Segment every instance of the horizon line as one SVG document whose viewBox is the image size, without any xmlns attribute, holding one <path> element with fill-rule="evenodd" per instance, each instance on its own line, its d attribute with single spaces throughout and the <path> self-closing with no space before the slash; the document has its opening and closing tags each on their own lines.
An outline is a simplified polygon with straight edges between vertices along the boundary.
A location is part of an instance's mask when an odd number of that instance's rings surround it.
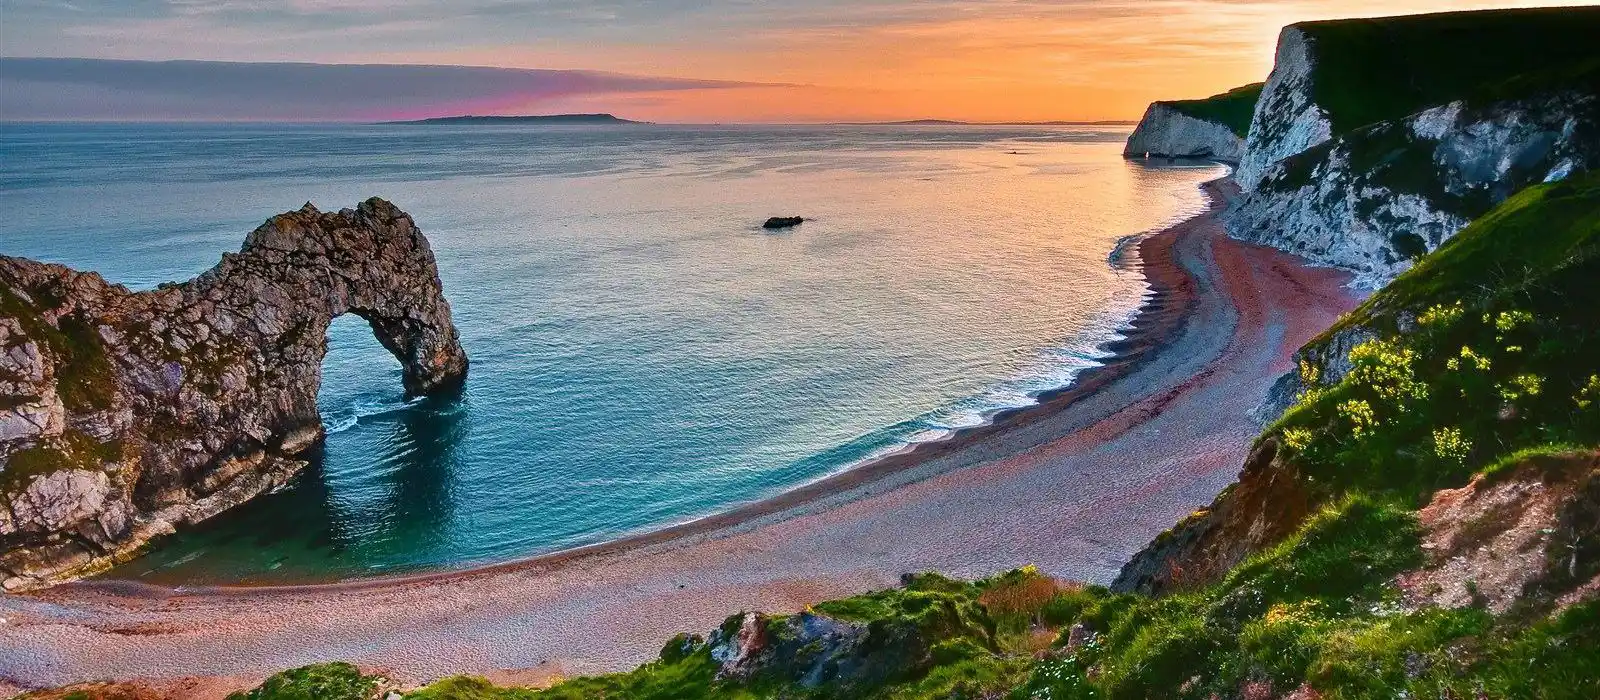
<svg viewBox="0 0 1600 700">
<path fill-rule="evenodd" d="M 717 126 L 721 125 L 784 126 L 1131 126 L 1140 123 L 1138 119 L 973 120 L 930 118 L 879 120 L 747 120 L 682 121 L 634 120 L 618 116 L 623 122 L 611 124 L 486 124 L 461 126 L 521 126 L 611 128 L 666 126 Z M 175 118 L 141 119 L 113 118 L 12 119 L 0 118 L 0 125 L 107 124 L 238 125 L 278 125 L 425 126 L 421 122 L 433 119 L 449 119 L 462 117 L 519 118 L 575 116 L 582 113 L 552 113 L 548 114 L 458 114 L 399 120 L 343 119 L 251 119 Z M 615 116 L 611 113 L 593 113 Z"/>
</svg>

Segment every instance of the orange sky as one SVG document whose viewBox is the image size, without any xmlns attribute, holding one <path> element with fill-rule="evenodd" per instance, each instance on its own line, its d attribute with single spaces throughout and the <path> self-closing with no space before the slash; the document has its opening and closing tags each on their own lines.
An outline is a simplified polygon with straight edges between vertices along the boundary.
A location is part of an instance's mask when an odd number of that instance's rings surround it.
<svg viewBox="0 0 1600 700">
<path fill-rule="evenodd" d="M 1592 3 L 1424 0 L 1310 0 L 1282 2 L 1157 0 L 1083 4 L 1019 3 L 975 9 L 970 16 L 899 22 L 848 30 L 774 30 L 731 46 L 678 47 L 668 53 L 654 45 L 599 58 L 559 48 L 451 52 L 436 58 L 452 62 L 490 65 L 589 68 L 641 73 L 800 84 L 793 87 L 607 96 L 568 102 L 572 111 L 609 111 L 662 121 L 784 121 L 938 118 L 984 121 L 1137 119 L 1150 101 L 1204 96 L 1265 78 L 1271 67 L 1273 47 L 1280 27 L 1296 21 L 1451 10 Z"/>
<path fill-rule="evenodd" d="M 1295 21 L 1520 6 L 1593 4 L 1594 0 L 792 0 L 192 0 L 161 0 L 138 4 L 117 0 L 34 0 L 8 7 L 0 29 L 0 50 L 11 56 L 75 56 L 101 58 L 350 63 L 419 63 L 612 71 L 639 75 L 781 84 L 777 86 L 551 96 L 496 106 L 496 113 L 611 112 L 630 118 L 669 122 L 881 120 L 935 118 L 989 121 L 1137 119 L 1151 100 L 1201 97 L 1266 77 L 1278 28 Z"/>
</svg>

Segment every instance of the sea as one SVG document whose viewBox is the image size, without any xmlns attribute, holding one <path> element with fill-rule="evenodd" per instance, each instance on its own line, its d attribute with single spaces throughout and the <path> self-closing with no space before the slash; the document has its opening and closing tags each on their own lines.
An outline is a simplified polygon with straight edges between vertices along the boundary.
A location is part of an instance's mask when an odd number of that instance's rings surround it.
<svg viewBox="0 0 1600 700">
<path fill-rule="evenodd" d="M 541 555 L 679 524 L 770 497 L 1025 406 L 1101 363 L 1148 295 L 1147 283 L 1122 252 L 1129 240 L 1202 211 L 1201 182 L 1224 174 L 1221 165 L 1133 162 L 1119 156 L 1127 126 L 664 126 L 153 124 L 10 124 L 0 124 L 0 253 L 66 264 L 139 290 L 204 272 L 267 218 L 309 202 L 330 211 L 381 195 L 410 213 L 431 242 L 472 369 L 462 394 L 443 400 L 406 400 L 397 364 L 358 317 L 341 317 L 332 326 L 318 399 L 328 438 L 293 484 L 156 543 L 148 553 L 105 575 L 166 585 L 298 583 L 464 568 Z M 766 217 L 793 215 L 806 221 L 790 230 L 763 230 Z"/>
</svg>

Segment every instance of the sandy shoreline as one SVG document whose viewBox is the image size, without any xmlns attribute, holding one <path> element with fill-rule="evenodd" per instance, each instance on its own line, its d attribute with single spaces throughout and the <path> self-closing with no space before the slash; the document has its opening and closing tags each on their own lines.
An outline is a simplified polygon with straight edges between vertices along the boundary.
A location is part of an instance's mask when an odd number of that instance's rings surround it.
<svg viewBox="0 0 1600 700">
<path fill-rule="evenodd" d="M 188 674 L 227 677 L 166 685 L 178 697 L 215 697 L 277 669 L 320 660 L 345 659 L 387 669 L 403 680 L 420 681 L 448 673 L 522 669 L 579 673 L 626 668 L 647 659 L 676 631 L 703 631 L 738 609 L 794 610 L 814 601 L 892 585 L 905 571 L 936 569 L 958 576 L 979 576 L 1031 562 L 1057 575 L 1105 582 L 1147 540 L 1231 481 L 1258 426 L 1247 415 L 1296 348 L 1356 303 L 1339 272 L 1305 267 L 1286 254 L 1226 239 L 1216 221 L 1227 185 L 1212 183 L 1209 212 L 1142 240 L 1135 249 L 1154 294 L 1106 365 L 1084 372 L 1072 387 L 1043 396 L 1037 405 L 998 414 L 994 420 L 761 502 L 668 529 L 543 557 L 475 570 L 308 586 L 211 588 L 180 591 L 143 584 L 93 581 L 0 600 L 0 679 L 22 687 L 104 678 L 173 678 Z"/>
</svg>

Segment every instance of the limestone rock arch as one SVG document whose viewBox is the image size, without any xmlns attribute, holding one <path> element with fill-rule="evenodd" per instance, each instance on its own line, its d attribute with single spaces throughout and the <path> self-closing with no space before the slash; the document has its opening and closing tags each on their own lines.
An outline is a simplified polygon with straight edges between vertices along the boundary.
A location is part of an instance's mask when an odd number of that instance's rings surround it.
<svg viewBox="0 0 1600 700">
<path fill-rule="evenodd" d="M 316 402 L 329 323 L 344 313 L 359 315 L 402 365 L 404 390 L 410 395 L 449 393 L 464 380 L 468 367 L 428 242 L 405 212 L 375 197 L 354 208 L 327 214 L 310 205 L 272 218 L 250 233 L 241 249 L 192 280 L 135 293 L 91 273 L 0 255 L 0 577 L 8 589 L 25 589 L 93 573 L 127 556 L 153 537 L 192 524 L 282 484 L 306 464 L 294 458 L 323 436 Z"/>
</svg>

